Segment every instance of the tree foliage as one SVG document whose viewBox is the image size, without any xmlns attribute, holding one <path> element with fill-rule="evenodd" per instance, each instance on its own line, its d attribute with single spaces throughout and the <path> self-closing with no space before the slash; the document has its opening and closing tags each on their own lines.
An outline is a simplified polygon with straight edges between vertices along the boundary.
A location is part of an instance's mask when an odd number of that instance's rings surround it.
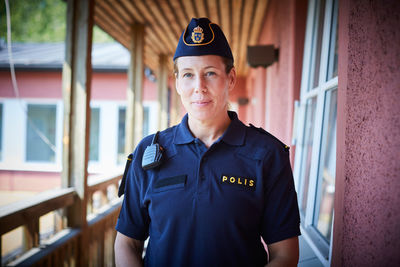
<svg viewBox="0 0 400 267">
<path fill-rule="evenodd" d="M 66 13 L 67 5 L 65 1 L 59 0 L 9 0 L 11 20 L 11 28 L 12 42 L 62 42 L 65 40 L 66 28 Z M 7 32 L 6 9 L 4 0 L 0 0 L 0 38 L 6 40 L 7 36 Z M 94 42 L 109 42 L 114 40 L 112 38 L 97 27 L 95 27 L 93 32 L 94 38 Z"/>
</svg>

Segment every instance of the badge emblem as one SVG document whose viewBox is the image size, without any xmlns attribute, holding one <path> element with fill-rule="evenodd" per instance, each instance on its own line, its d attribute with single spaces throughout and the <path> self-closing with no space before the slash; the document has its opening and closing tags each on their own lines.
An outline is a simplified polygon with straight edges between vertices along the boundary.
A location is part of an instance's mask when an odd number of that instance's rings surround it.
<svg viewBox="0 0 400 267">
<path fill-rule="evenodd" d="M 198 26 L 194 28 L 192 33 L 191 38 L 194 43 L 200 43 L 204 40 L 204 36 L 203 29 L 199 26 Z"/>
</svg>

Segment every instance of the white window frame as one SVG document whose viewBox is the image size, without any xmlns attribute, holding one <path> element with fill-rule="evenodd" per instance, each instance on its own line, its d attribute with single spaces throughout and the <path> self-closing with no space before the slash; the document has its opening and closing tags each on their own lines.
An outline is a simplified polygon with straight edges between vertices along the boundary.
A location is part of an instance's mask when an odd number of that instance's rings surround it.
<svg viewBox="0 0 400 267">
<path fill-rule="evenodd" d="M 302 215 L 302 234 L 324 266 L 330 266 L 332 237 L 329 243 L 323 238 L 319 234 L 317 230 L 313 225 L 313 218 L 315 213 L 318 179 L 318 171 L 320 164 L 320 160 L 323 152 L 321 146 L 323 134 L 323 124 L 325 105 L 328 105 L 325 100 L 328 90 L 337 90 L 338 82 L 337 76 L 327 81 L 328 67 L 328 62 L 330 50 L 331 25 L 337 22 L 337 17 L 332 19 L 334 4 L 338 5 L 338 1 L 332 0 L 326 0 L 322 36 L 322 40 L 318 87 L 312 88 L 313 84 L 311 72 L 314 72 L 314 63 L 316 40 L 317 40 L 315 27 L 319 26 L 316 18 L 317 1 L 320 3 L 320 0 L 309 0 L 303 63 L 300 100 L 300 105 L 298 111 L 298 121 L 295 122 L 297 131 L 295 136 L 296 150 L 294 169 L 295 184 L 299 197 L 299 203 L 301 206 L 303 194 L 302 183 L 304 179 L 301 168 L 302 158 L 305 157 L 305 150 L 301 143 L 304 141 L 305 127 L 306 105 L 307 101 L 313 97 L 317 97 L 317 104 L 315 114 L 312 151 L 309 181 L 305 216 Z"/>
<path fill-rule="evenodd" d="M 25 99 L 6 98 L 2 99 L 3 109 L 3 158 L 0 162 L 0 170 L 34 171 L 49 172 L 60 172 L 62 168 L 61 164 L 62 158 L 62 144 L 63 110 L 62 100 L 58 99 Z M 55 162 L 36 162 L 26 161 L 26 149 L 27 127 L 27 108 L 29 104 L 40 105 L 56 105 L 56 124 L 55 145 L 56 149 L 55 158 Z"/>
<path fill-rule="evenodd" d="M 125 162 L 118 163 L 118 119 L 119 109 L 126 106 L 126 101 L 107 101 L 95 100 L 90 103 L 91 108 L 100 108 L 99 129 L 100 129 L 99 136 L 99 161 L 89 161 L 88 166 L 88 170 L 89 174 L 110 174 L 121 173 L 122 168 L 125 164 Z M 157 122 L 158 118 L 157 113 L 157 101 L 144 101 L 143 106 L 149 107 L 149 133 L 157 132 Z"/>
</svg>

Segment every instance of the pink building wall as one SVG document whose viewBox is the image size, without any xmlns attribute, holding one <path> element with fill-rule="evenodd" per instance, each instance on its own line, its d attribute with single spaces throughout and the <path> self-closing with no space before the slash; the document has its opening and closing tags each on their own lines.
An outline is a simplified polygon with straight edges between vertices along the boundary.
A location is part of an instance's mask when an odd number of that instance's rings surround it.
<svg viewBox="0 0 400 267">
<path fill-rule="evenodd" d="M 62 99 L 62 74 L 58 71 L 16 71 L 16 77 L 20 95 L 21 98 L 45 98 Z M 115 72 L 116 73 L 92 72 L 92 100 L 116 100 L 120 101 L 126 99 L 127 81 L 127 74 Z M 9 98 L 14 98 L 15 94 L 12 87 L 10 72 L 8 71 L 0 71 L 0 97 Z M 157 98 L 157 85 L 146 78 L 143 81 L 144 85 L 143 98 L 146 101 L 155 101 Z"/>
<path fill-rule="evenodd" d="M 352 0 L 339 2 L 339 73 L 338 106 L 337 159 L 335 204 L 335 218 L 333 236 L 332 266 L 400 266 L 400 116 L 400 1 L 371 1 Z"/>
<path fill-rule="evenodd" d="M 274 0 L 269 1 L 267 10 L 258 43 L 266 45 L 271 44 L 279 49 L 279 61 L 268 67 L 268 76 L 266 69 L 261 68 L 251 69 L 247 82 L 247 91 L 250 99 L 255 98 L 249 105 L 247 113 L 247 121 L 266 128 L 270 132 L 284 142 L 290 145 L 292 133 L 294 101 L 299 98 L 305 30 L 305 25 L 307 13 L 307 1 L 303 0 L 298 1 L 284 0 L 282 1 Z"/>
</svg>

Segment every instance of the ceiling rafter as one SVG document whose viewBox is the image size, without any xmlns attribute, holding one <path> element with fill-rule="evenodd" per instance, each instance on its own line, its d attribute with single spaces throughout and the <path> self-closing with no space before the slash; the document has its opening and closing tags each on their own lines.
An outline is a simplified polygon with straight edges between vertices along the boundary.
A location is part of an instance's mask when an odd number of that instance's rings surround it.
<svg viewBox="0 0 400 267">
<path fill-rule="evenodd" d="M 139 0 L 141 1 L 134 1 L 132 2 L 135 7 L 142 13 L 145 18 L 147 22 L 146 26 L 148 26 L 153 29 L 160 40 L 167 48 L 168 49 L 168 53 L 172 53 L 173 49 L 170 38 L 174 38 L 170 36 L 169 37 L 168 31 L 163 30 L 161 25 L 157 22 L 153 15 L 143 1 Z"/>
<path fill-rule="evenodd" d="M 144 63 L 156 72 L 159 64 L 158 57 L 162 54 L 172 57 L 175 51 L 178 39 L 192 17 L 209 17 L 211 21 L 217 24 L 222 28 L 231 47 L 235 60 L 235 65 L 239 76 L 246 76 L 248 69 L 246 61 L 247 46 L 257 44 L 262 25 L 267 8 L 268 0 L 95 0 L 95 23 L 119 42 L 129 49 L 131 42 L 132 28 L 135 23 L 143 24 L 145 28 L 144 53 Z M 168 67 L 172 70 L 172 64 Z"/>
<path fill-rule="evenodd" d="M 254 0 L 246 0 L 246 5 L 244 5 L 243 10 L 243 17 L 241 25 L 241 31 L 240 29 L 241 34 L 241 38 L 242 40 L 239 44 L 239 57 L 238 64 L 241 68 L 245 68 L 242 71 L 247 68 L 246 59 L 247 42 L 249 35 L 251 22 L 252 20 L 252 13 L 254 5 Z"/>
<path fill-rule="evenodd" d="M 209 17 L 209 15 L 208 14 L 203 0 L 196 0 L 198 1 L 193 1 L 193 4 L 197 10 L 198 17 Z"/>
<path fill-rule="evenodd" d="M 218 6 L 218 1 L 212 0 L 208 0 L 207 3 L 208 9 L 208 13 L 213 22 L 221 26 L 220 23 L 218 12 L 218 9 L 217 4 Z"/>
</svg>

